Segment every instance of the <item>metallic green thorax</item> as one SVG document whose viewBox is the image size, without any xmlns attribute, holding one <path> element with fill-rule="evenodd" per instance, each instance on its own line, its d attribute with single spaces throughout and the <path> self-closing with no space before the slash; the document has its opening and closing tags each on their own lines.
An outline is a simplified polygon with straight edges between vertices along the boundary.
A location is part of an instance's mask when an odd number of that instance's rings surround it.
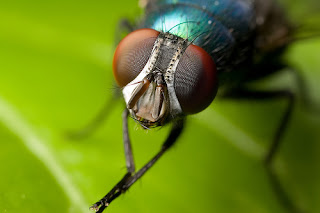
<svg viewBox="0 0 320 213">
<path fill-rule="evenodd" d="M 249 40 L 255 25 L 255 20 L 253 9 L 253 3 L 249 0 L 201 0 L 197 1 L 191 0 L 161 0 L 151 3 L 146 9 L 146 15 L 144 20 L 140 27 L 151 28 L 163 32 L 168 32 L 188 40 L 201 47 L 209 53 L 216 63 L 218 70 L 226 70 L 234 63 L 231 57 L 235 55 L 237 51 L 242 51 L 242 46 L 248 46 L 247 41 Z M 241 55 L 236 61 L 242 61 Z"/>
</svg>

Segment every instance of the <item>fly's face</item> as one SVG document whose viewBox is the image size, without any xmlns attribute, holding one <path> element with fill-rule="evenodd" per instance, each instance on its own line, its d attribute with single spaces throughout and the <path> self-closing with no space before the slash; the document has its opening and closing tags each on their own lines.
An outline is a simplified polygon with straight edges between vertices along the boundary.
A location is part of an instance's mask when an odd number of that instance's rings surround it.
<svg viewBox="0 0 320 213">
<path fill-rule="evenodd" d="M 119 86 L 123 87 L 123 94 L 127 107 L 130 112 L 132 117 L 138 121 L 145 128 L 160 126 L 173 119 L 182 115 L 196 113 L 207 107 L 211 102 L 216 94 L 217 86 L 217 79 L 215 65 L 210 56 L 201 48 L 192 44 L 186 39 L 167 33 L 160 33 L 152 29 L 141 29 L 131 33 L 121 41 L 116 50 L 113 62 L 113 69 L 115 78 Z"/>
</svg>

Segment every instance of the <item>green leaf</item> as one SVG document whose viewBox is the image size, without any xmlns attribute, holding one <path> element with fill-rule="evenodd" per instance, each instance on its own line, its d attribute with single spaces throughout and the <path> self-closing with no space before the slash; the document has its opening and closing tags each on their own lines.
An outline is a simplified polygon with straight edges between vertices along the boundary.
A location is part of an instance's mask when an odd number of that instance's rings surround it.
<svg viewBox="0 0 320 213">
<path fill-rule="evenodd" d="M 97 114 L 113 91 L 111 64 L 114 48 L 114 35 L 118 20 L 125 17 L 133 19 L 141 14 L 136 1 L 129 0 L 116 2 L 103 1 L 87 2 L 57 0 L 59 1 L 16 1 L 0 3 L 0 70 L 0 135 L 1 143 L 0 212 L 90 212 L 88 207 L 107 193 L 126 172 L 122 141 L 121 113 L 124 105 L 121 101 L 115 102 L 115 109 L 97 132 L 82 141 L 75 141 L 66 137 L 66 133 L 83 127 Z M 172 149 L 140 180 L 125 194 L 112 203 L 105 212 L 225 212 L 229 213 L 250 212 L 286 212 L 277 200 L 261 160 L 270 144 L 274 132 L 285 106 L 284 101 L 248 102 L 216 99 L 208 109 L 189 118 L 186 129 L 176 146 Z M 319 39 L 311 39 L 298 42 L 289 49 L 286 60 L 301 73 L 307 83 L 311 104 L 307 106 L 299 100 L 274 165 L 274 169 L 294 203 L 311 212 L 320 212 L 320 206 L 319 130 L 320 122 L 319 110 L 320 76 Z M 168 127 L 147 131 L 142 130 L 130 120 L 130 131 L 136 164 L 139 169 L 157 152 L 168 132 Z M 292 84 L 289 76 L 275 76 L 280 84 Z M 269 78 L 260 84 L 269 84 Z"/>
</svg>

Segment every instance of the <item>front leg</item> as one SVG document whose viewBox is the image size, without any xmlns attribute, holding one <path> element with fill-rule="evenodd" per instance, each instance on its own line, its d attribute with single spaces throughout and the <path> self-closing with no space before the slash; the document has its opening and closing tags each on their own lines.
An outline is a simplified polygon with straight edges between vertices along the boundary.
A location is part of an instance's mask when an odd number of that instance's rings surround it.
<svg viewBox="0 0 320 213">
<path fill-rule="evenodd" d="M 126 162 L 127 173 L 126 174 L 112 189 L 112 190 L 99 201 L 94 204 L 94 205 L 89 208 L 97 212 L 102 212 L 111 202 L 113 200 L 126 190 L 124 186 L 125 186 L 128 179 L 132 177 L 132 176 L 135 171 L 135 166 L 133 158 L 131 142 L 130 141 L 128 127 L 128 119 L 129 113 L 127 109 L 125 109 L 122 115 L 123 123 L 123 139 L 124 147 Z"/>
<path fill-rule="evenodd" d="M 109 193 L 100 200 L 90 207 L 90 209 L 100 213 L 115 199 L 121 194 L 128 190 L 130 186 L 132 186 L 139 178 L 143 176 L 147 170 L 153 166 L 157 161 L 176 141 L 182 132 L 183 130 L 185 120 L 183 118 L 179 120 L 175 121 L 171 130 L 166 140 L 163 144 L 159 152 L 147 163 L 137 172 L 135 174 L 135 168 L 133 158 L 131 145 L 128 130 L 128 112 L 126 109 L 123 115 L 123 134 L 125 153 L 126 158 L 127 172 L 125 176 L 111 189 Z"/>
</svg>

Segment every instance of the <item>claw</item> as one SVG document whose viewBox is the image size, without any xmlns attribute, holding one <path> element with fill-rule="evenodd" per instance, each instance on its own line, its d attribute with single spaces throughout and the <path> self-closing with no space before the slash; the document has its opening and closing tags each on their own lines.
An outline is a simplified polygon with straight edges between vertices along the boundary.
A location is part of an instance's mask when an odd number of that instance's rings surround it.
<svg viewBox="0 0 320 213">
<path fill-rule="evenodd" d="M 98 212 L 98 213 L 103 211 L 105 208 L 109 206 L 109 203 L 108 202 L 104 203 L 103 201 L 100 201 L 92 205 L 89 209 L 93 211 Z"/>
<path fill-rule="evenodd" d="M 101 205 L 95 204 L 93 205 L 89 208 L 89 209 L 96 212 L 99 210 Z"/>
</svg>

